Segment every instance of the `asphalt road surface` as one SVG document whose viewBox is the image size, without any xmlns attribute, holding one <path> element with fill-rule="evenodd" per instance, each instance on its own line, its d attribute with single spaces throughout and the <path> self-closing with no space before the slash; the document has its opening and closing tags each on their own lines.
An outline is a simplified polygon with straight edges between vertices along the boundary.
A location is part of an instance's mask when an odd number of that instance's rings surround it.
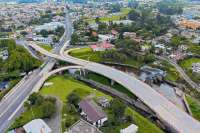
<svg viewBox="0 0 200 133">
<path fill-rule="evenodd" d="M 182 133 L 198 133 L 200 130 L 200 123 L 185 112 L 183 111 L 152 88 L 148 85 L 144 83 L 136 78 L 118 70 L 111 67 L 110 67 L 100 64 L 75 58 L 63 53 L 64 51 L 65 45 L 67 46 L 67 42 L 62 49 L 61 50 L 60 55 L 50 53 L 47 51 L 36 45 L 32 44 L 30 44 L 31 47 L 43 54 L 47 56 L 78 65 L 82 66 L 83 68 L 96 73 L 100 74 L 109 78 L 117 82 L 125 87 L 134 94 L 144 103 L 155 112 L 159 119 L 165 123 L 168 127 L 170 129 L 175 132 Z"/>
<path fill-rule="evenodd" d="M 0 102 L 0 133 L 4 133 L 7 129 L 12 123 L 15 118 L 17 113 L 21 113 L 19 112 L 23 106 L 23 104 L 26 99 L 32 92 L 35 85 L 41 80 L 42 76 L 50 71 L 54 66 L 56 62 L 56 60 L 52 58 L 48 58 L 48 59 L 45 63 L 44 67 L 43 68 L 39 68 L 30 74 L 27 78 L 23 79 L 23 83 L 22 81 L 20 85 L 19 83 L 15 88 L 11 90 L 7 96 Z M 68 13 L 66 13 L 66 17 L 65 24 L 66 24 L 65 29 L 65 33 L 63 37 L 61 39 L 59 43 L 54 49 L 54 53 L 57 54 L 58 54 L 64 43 L 70 39 L 72 32 L 72 26 L 69 17 Z"/>
</svg>

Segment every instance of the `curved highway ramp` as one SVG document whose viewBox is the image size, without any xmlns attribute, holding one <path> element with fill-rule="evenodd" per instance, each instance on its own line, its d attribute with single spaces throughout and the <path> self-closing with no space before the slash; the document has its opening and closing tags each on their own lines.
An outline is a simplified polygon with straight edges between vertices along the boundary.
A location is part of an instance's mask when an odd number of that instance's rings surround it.
<svg viewBox="0 0 200 133">
<path fill-rule="evenodd" d="M 125 87 L 135 95 L 150 108 L 154 111 L 160 120 L 167 125 L 167 126 L 172 132 L 181 133 L 200 133 L 200 123 L 169 101 L 163 96 L 158 93 L 153 89 L 149 86 L 136 78 L 125 73 L 110 67 L 96 63 L 86 61 L 72 57 L 68 55 L 64 56 L 53 54 L 32 43 L 31 42 L 30 46 L 44 55 L 68 62 L 74 64 L 78 65 L 83 66 L 83 68 L 96 73 L 100 74 L 109 78 L 117 82 Z"/>
</svg>

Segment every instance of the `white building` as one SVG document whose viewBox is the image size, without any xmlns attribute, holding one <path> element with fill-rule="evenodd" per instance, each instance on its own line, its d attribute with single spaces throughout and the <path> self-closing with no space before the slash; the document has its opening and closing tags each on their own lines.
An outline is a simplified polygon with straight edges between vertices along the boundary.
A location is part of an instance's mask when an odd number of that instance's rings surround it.
<svg viewBox="0 0 200 133">
<path fill-rule="evenodd" d="M 198 63 L 194 63 L 192 64 L 192 68 L 193 72 L 200 73 L 200 62 Z"/>
<path fill-rule="evenodd" d="M 8 59 L 9 55 L 8 50 L 2 50 L 4 51 L 0 51 L 0 59 L 1 57 L 3 61 L 4 60 Z"/>
<path fill-rule="evenodd" d="M 138 129 L 138 127 L 136 125 L 132 124 L 131 125 L 124 129 L 122 129 L 121 128 L 120 133 L 137 133 Z"/>
<path fill-rule="evenodd" d="M 42 25 L 35 27 L 34 31 L 36 32 L 40 32 L 41 30 L 54 31 L 57 27 L 62 26 L 64 27 L 64 24 L 59 22 L 49 22 L 51 23 L 46 23 L 43 25 Z"/>
<path fill-rule="evenodd" d="M 110 34 L 106 35 L 99 34 L 98 36 L 99 40 L 98 39 L 99 42 L 110 41 L 113 39 L 115 39 L 113 35 L 108 35 Z"/>
<path fill-rule="evenodd" d="M 41 43 L 48 44 L 52 44 L 53 42 L 53 41 L 52 37 L 45 37 L 47 38 L 43 37 L 38 37 L 36 36 L 32 39 L 35 41 L 37 41 Z"/>
<path fill-rule="evenodd" d="M 114 24 L 121 24 L 126 25 L 130 25 L 134 22 L 130 20 L 120 20 L 118 21 L 113 21 Z"/>
<path fill-rule="evenodd" d="M 40 119 L 36 119 L 31 121 L 22 127 L 24 128 L 24 129 L 26 133 L 51 133 L 52 131 L 44 121 Z"/>
</svg>

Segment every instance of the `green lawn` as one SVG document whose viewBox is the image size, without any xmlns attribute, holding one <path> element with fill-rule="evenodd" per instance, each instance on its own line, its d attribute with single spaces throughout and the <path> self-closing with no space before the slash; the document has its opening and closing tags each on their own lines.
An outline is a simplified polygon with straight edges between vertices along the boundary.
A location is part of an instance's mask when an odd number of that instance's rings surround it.
<svg viewBox="0 0 200 133">
<path fill-rule="evenodd" d="M 200 58 L 187 58 L 189 59 L 184 59 L 184 60 L 180 62 L 181 67 L 183 67 L 185 69 L 191 69 L 192 65 L 192 63 L 196 63 L 199 62 L 200 64 Z"/>
<path fill-rule="evenodd" d="M 109 98 L 111 97 L 107 95 L 94 89 L 81 82 L 78 81 L 67 75 L 64 76 L 56 76 L 51 78 L 46 82 L 52 82 L 53 84 L 52 86 L 44 87 L 43 86 L 40 92 L 40 93 L 44 95 L 52 95 L 58 97 L 61 101 L 65 102 L 66 100 L 66 98 L 71 92 L 76 91 L 77 94 L 79 94 L 79 96 L 83 98 L 84 97 L 89 95 L 90 94 L 95 94 L 96 97 L 105 96 Z"/>
<path fill-rule="evenodd" d="M 164 133 L 163 131 L 154 124 L 152 123 L 147 119 L 129 107 L 126 107 L 125 115 L 129 115 L 132 116 L 134 122 L 130 123 L 131 122 L 120 124 L 122 125 L 116 126 L 105 127 L 99 128 L 105 133 L 119 133 L 121 128 L 122 129 L 123 129 L 127 127 L 132 124 L 134 124 L 138 126 L 138 132 L 136 133 Z M 108 116 L 108 118 L 110 118 L 114 117 L 113 112 L 110 110 L 106 110 L 106 112 Z"/>
<path fill-rule="evenodd" d="M 95 93 L 97 97 L 102 96 L 104 96 L 110 99 L 112 99 L 112 97 L 111 97 L 90 87 L 83 83 L 72 78 L 67 75 L 63 76 L 56 76 L 49 79 L 48 82 L 52 82 L 54 84 L 51 86 L 47 87 L 43 87 L 40 92 L 41 94 L 46 95 L 51 95 L 56 96 L 62 100 L 64 104 L 63 110 L 62 113 L 63 114 L 62 120 L 66 119 L 74 122 L 78 119 L 79 119 L 79 115 L 75 113 L 70 113 L 70 112 L 67 105 L 66 104 L 66 98 L 72 91 L 76 91 L 82 98 L 92 93 Z M 136 126 L 137 124 L 139 127 L 139 133 L 162 133 L 162 131 L 152 123 L 141 115 L 129 108 L 127 108 L 126 113 L 127 114 L 131 115 L 136 122 Z M 114 128 L 107 129 L 105 130 L 110 132 L 108 133 L 118 133 L 120 129 L 129 126 L 129 124 L 124 124 Z M 64 116 L 65 113 L 66 116 Z M 64 125 L 64 123 L 61 124 Z"/>
<path fill-rule="evenodd" d="M 157 67 L 161 69 L 162 70 L 166 71 L 167 73 L 167 74 L 165 78 L 166 79 L 170 81 L 176 82 L 177 81 L 181 79 L 179 72 L 176 70 L 176 68 L 166 61 L 161 61 L 160 65 L 155 65 L 155 67 Z"/>
<path fill-rule="evenodd" d="M 82 48 L 74 50 L 73 49 L 70 53 L 70 55 L 81 59 L 88 60 L 96 62 L 100 62 L 104 59 L 101 58 L 101 53 L 103 52 L 93 52 L 91 48 L 87 47 L 89 48 Z"/>
<path fill-rule="evenodd" d="M 192 113 L 194 118 L 200 121 L 200 105 L 199 101 L 198 101 L 190 96 L 186 96 L 186 98 Z"/>
<path fill-rule="evenodd" d="M 132 109 L 131 108 L 127 108 L 126 110 L 126 114 L 129 115 L 133 116 L 134 121 L 135 119 L 135 123 L 139 128 L 139 129 L 137 133 L 164 133 L 163 131 L 159 129 L 156 125 L 152 123 L 141 115 Z"/>
<path fill-rule="evenodd" d="M 75 92 L 82 98 L 83 98 L 91 94 L 95 96 L 94 99 L 95 99 L 102 96 L 106 97 L 109 99 L 111 99 L 111 97 L 101 92 L 94 89 L 79 81 L 78 81 L 67 75 L 63 76 L 56 76 L 51 78 L 46 82 L 52 82 L 53 84 L 52 86 L 46 87 L 42 87 L 40 93 L 44 95 L 49 95 L 58 97 L 63 103 L 62 116 L 62 129 L 64 133 L 65 128 L 64 128 L 66 124 L 69 125 L 71 125 L 76 122 L 79 118 L 79 114 L 74 111 L 70 111 L 75 109 L 69 109 L 69 106 L 67 106 L 67 97 L 71 92 Z"/>
<path fill-rule="evenodd" d="M 193 45 L 190 45 L 189 50 L 187 50 L 195 54 L 200 55 L 200 45 L 195 44 L 191 44 Z"/>
<path fill-rule="evenodd" d="M 51 51 L 52 50 L 52 46 L 48 45 L 50 44 L 37 43 L 38 45 L 48 51 Z"/>
<path fill-rule="evenodd" d="M 187 58 L 183 60 L 184 61 L 179 62 L 180 66 L 184 69 L 189 77 L 195 82 L 200 83 L 200 75 L 196 73 L 193 73 L 192 70 L 192 64 L 195 63 L 199 62 L 200 64 L 200 58 Z"/>
<path fill-rule="evenodd" d="M 100 18 L 100 22 L 106 22 L 113 21 L 117 21 L 124 17 L 126 17 L 131 10 L 131 8 L 122 8 L 119 15 L 115 15 L 102 17 Z M 88 19 L 87 21 L 90 23 L 95 23 L 95 20 L 93 19 Z"/>
<path fill-rule="evenodd" d="M 96 52 L 92 51 L 92 49 L 88 47 L 86 48 L 82 48 L 73 50 L 69 53 L 70 55 L 75 57 L 78 58 L 86 60 L 89 60 L 95 62 L 111 62 L 116 63 L 116 61 L 110 59 L 106 59 L 101 56 L 104 52 L 103 51 L 99 52 Z M 129 65 L 130 65 L 135 68 L 140 68 L 143 64 L 143 62 L 139 62 L 133 59 L 129 58 L 124 62 L 122 63 Z"/>
</svg>

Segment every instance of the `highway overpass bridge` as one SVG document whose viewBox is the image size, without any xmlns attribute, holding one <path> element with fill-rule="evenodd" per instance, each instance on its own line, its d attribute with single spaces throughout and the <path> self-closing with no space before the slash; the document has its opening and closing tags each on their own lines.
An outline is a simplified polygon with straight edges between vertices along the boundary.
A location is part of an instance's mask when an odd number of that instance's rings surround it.
<svg viewBox="0 0 200 133">
<path fill-rule="evenodd" d="M 169 101 L 163 96 L 146 84 L 137 79 L 136 78 L 125 73 L 110 67 L 100 64 L 75 58 L 68 55 L 65 55 L 64 52 L 65 46 L 67 46 L 69 42 L 67 42 L 61 50 L 60 55 L 54 54 L 49 52 L 38 46 L 33 43 L 30 43 L 29 46 L 43 54 L 50 57 L 67 62 L 81 66 L 85 69 L 99 74 L 109 78 L 117 82 L 125 87 L 131 92 L 135 95 L 145 104 L 153 111 L 154 111 L 157 116 L 168 128 L 171 132 L 180 133 L 196 133 L 200 132 L 200 123 L 196 120 Z"/>
</svg>

